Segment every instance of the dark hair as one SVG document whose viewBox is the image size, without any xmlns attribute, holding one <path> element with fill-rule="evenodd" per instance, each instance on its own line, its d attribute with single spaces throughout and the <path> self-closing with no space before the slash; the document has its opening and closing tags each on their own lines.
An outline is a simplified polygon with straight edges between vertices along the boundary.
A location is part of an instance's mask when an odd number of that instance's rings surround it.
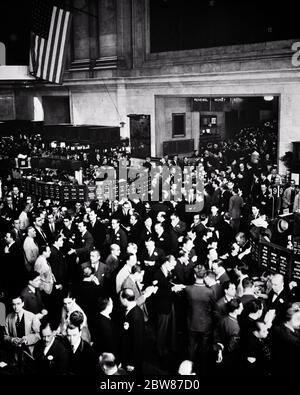
<svg viewBox="0 0 300 395">
<path fill-rule="evenodd" d="M 31 281 L 35 279 L 40 276 L 40 273 L 36 271 L 33 271 L 29 272 L 27 276 L 29 282 L 30 281 Z"/>
<path fill-rule="evenodd" d="M 44 245 L 43 244 L 40 248 L 40 254 L 42 254 L 47 251 L 48 246 L 50 248 L 48 244 Z"/>
<path fill-rule="evenodd" d="M 250 332 L 252 332 L 252 333 L 256 331 L 258 331 L 258 333 L 261 329 L 261 325 L 264 324 L 265 326 L 265 322 L 263 320 L 259 319 L 260 320 L 254 320 L 254 321 L 250 323 L 249 328 Z"/>
<path fill-rule="evenodd" d="M 44 316 L 40 321 L 40 334 L 42 330 L 47 328 L 49 326 L 52 332 L 56 330 L 57 328 L 57 324 L 52 320 L 50 320 L 48 316 Z"/>
<path fill-rule="evenodd" d="M 70 321 L 70 324 L 76 327 L 80 328 L 84 321 L 84 316 L 82 312 L 76 310 L 71 313 L 69 321 Z"/>
<path fill-rule="evenodd" d="M 133 274 L 137 272 L 140 273 L 142 270 L 141 266 L 139 264 L 135 264 L 131 269 L 131 273 Z"/>
<path fill-rule="evenodd" d="M 233 312 L 240 307 L 241 301 L 239 299 L 235 298 L 231 300 L 226 304 L 227 312 L 227 313 L 231 313 Z"/>
<path fill-rule="evenodd" d="M 97 310 L 101 312 L 105 310 L 109 302 L 110 298 L 109 296 L 100 296 L 97 301 Z"/>
<path fill-rule="evenodd" d="M 194 271 L 196 278 L 201 279 L 203 279 L 204 278 L 206 274 L 206 270 L 204 266 L 202 265 L 197 265 L 194 269 Z"/>
<path fill-rule="evenodd" d="M 223 283 L 222 287 L 224 291 L 229 289 L 229 288 L 231 284 L 235 285 L 233 281 L 227 281 Z"/>
<path fill-rule="evenodd" d="M 258 313 L 256 312 L 260 310 L 263 308 L 263 304 L 261 300 L 259 299 L 255 299 L 251 300 L 245 304 L 243 312 L 243 315 L 248 315 L 254 313 Z"/>
<path fill-rule="evenodd" d="M 245 288 L 249 288 L 253 287 L 254 284 L 252 279 L 248 277 L 247 277 L 243 279 L 242 282 L 242 287 Z"/>
<path fill-rule="evenodd" d="M 201 213 L 200 216 L 200 221 L 203 221 L 207 219 L 207 214 L 205 213 Z"/>
</svg>

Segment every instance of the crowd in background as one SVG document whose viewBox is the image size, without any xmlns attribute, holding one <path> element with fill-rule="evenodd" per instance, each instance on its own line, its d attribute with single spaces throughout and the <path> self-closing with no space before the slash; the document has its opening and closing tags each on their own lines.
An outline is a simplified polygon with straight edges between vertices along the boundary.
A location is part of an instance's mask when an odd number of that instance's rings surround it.
<svg viewBox="0 0 300 395">
<path fill-rule="evenodd" d="M 152 167 L 192 166 L 195 172 L 200 165 L 205 180 L 204 205 L 201 211 L 186 210 L 188 195 L 172 201 L 172 189 L 168 200 L 142 202 L 139 198 L 110 201 L 100 200 L 80 202 L 44 201 L 34 196 L 26 196 L 10 176 L 3 179 L 0 212 L 1 261 L 0 266 L 0 352 L 7 365 L 1 374 L 91 375 L 179 374 L 268 376 L 295 375 L 300 354 L 300 312 L 299 285 L 296 281 L 288 282 L 281 274 L 264 272 L 252 256 L 249 238 L 270 241 L 285 248 L 291 248 L 298 229 L 278 214 L 289 212 L 298 218 L 300 211 L 299 186 L 293 181 L 283 180 L 276 168 L 276 128 L 272 122 L 261 126 L 239 131 L 233 139 L 204 147 L 190 157 L 166 156 L 154 162 L 148 157 L 142 166 L 150 175 Z M 97 166 L 109 165 L 117 167 L 118 159 L 125 156 L 130 164 L 129 155 L 116 149 L 109 158 L 97 153 L 82 155 L 85 182 L 93 180 Z M 37 140 L 28 138 L 20 146 L 29 148 L 21 153 L 29 155 L 36 149 Z M 2 140 L 1 152 L 16 153 L 13 140 Z M 272 192 L 273 185 L 283 187 L 283 193 L 275 196 Z"/>
</svg>

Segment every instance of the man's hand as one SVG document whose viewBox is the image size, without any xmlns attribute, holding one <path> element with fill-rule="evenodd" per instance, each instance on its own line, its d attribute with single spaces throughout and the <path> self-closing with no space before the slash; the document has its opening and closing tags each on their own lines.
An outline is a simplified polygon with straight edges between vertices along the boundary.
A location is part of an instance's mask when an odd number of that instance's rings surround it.
<svg viewBox="0 0 300 395">
<path fill-rule="evenodd" d="M 221 348 L 218 352 L 217 359 L 216 358 L 216 363 L 221 363 L 223 359 L 223 356 Z"/>
<path fill-rule="evenodd" d="M 175 284 L 171 289 L 172 291 L 176 293 L 182 291 L 186 286 L 182 284 Z"/>
<path fill-rule="evenodd" d="M 76 250 L 75 249 L 71 249 L 68 251 L 68 255 L 75 254 L 76 252 Z"/>
</svg>

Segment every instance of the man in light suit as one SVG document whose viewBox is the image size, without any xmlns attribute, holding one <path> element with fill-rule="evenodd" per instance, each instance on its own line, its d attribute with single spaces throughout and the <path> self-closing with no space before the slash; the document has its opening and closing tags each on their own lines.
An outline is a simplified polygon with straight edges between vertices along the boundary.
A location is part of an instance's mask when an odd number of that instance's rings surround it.
<svg viewBox="0 0 300 395">
<path fill-rule="evenodd" d="M 40 326 L 40 322 L 36 316 L 36 315 L 28 311 L 24 310 L 24 302 L 22 296 L 18 296 L 14 298 L 13 297 L 12 302 L 13 312 L 6 317 L 5 326 L 4 342 L 12 346 L 13 348 L 15 360 L 18 357 L 19 351 L 24 350 L 28 351 L 32 353 L 34 345 L 37 343 L 40 338 L 39 331 Z"/>
<path fill-rule="evenodd" d="M 149 321 L 148 320 L 148 311 L 145 303 L 147 298 L 157 291 L 158 287 L 154 286 L 149 286 L 144 290 L 142 290 L 142 285 L 144 273 L 139 264 L 135 264 L 131 269 L 131 273 L 123 283 L 122 285 L 122 289 L 128 288 L 133 290 L 135 296 L 135 300 L 136 304 L 140 307 L 144 315 L 145 322 Z"/>
</svg>

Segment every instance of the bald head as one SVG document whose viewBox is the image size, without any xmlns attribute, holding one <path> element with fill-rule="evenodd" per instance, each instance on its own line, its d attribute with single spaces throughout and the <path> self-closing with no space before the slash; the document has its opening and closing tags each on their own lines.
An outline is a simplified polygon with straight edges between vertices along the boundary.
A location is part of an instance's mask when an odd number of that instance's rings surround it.
<svg viewBox="0 0 300 395">
<path fill-rule="evenodd" d="M 273 275 L 271 281 L 273 291 L 277 294 L 278 294 L 283 290 L 284 286 L 284 278 L 282 274 L 277 273 Z"/>
</svg>

